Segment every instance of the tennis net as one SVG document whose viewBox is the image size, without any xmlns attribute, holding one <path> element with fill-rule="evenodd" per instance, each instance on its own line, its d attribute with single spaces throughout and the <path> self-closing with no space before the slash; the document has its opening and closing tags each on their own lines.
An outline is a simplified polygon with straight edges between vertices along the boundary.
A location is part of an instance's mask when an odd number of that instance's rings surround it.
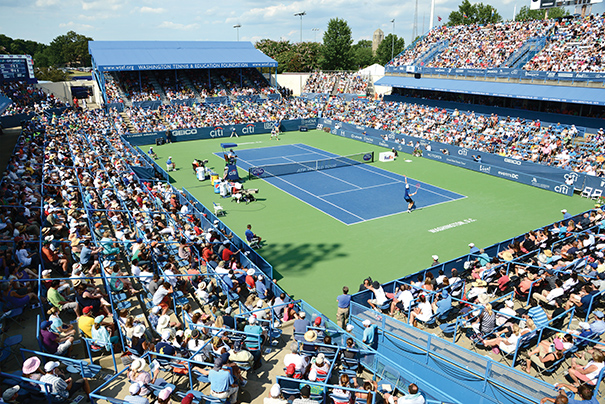
<svg viewBox="0 0 605 404">
<path fill-rule="evenodd" d="M 256 166 L 249 168 L 249 179 L 272 177 L 312 171 L 316 171 L 349 166 L 374 162 L 374 151 L 370 152 L 360 153 L 344 156 L 340 156 L 319 160 L 268 165 L 262 166 Z"/>
</svg>

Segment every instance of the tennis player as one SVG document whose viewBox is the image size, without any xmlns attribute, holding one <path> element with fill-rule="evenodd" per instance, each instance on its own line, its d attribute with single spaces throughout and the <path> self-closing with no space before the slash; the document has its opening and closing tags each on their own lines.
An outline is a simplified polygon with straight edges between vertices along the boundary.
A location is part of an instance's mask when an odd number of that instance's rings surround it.
<svg viewBox="0 0 605 404">
<path fill-rule="evenodd" d="M 408 204 L 408 208 L 407 212 L 410 213 L 415 207 L 415 202 L 412 198 L 418 191 L 418 189 L 414 192 L 410 194 L 409 191 L 410 187 L 407 181 L 407 177 L 403 177 L 405 178 L 405 190 L 404 199 Z"/>
<path fill-rule="evenodd" d="M 282 121 L 279 121 L 275 123 L 273 128 L 271 132 L 270 140 L 272 140 L 274 138 L 277 140 L 279 140 L 279 134 L 280 130 L 279 129 L 281 122 Z"/>
</svg>

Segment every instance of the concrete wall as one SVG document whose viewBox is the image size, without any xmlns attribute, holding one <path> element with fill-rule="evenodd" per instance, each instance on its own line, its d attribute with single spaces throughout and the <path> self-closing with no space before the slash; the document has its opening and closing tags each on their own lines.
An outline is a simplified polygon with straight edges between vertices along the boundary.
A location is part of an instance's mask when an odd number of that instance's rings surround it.
<svg viewBox="0 0 605 404">
<path fill-rule="evenodd" d="M 294 95 L 297 96 L 301 94 L 305 84 L 307 80 L 311 75 L 311 73 L 284 73 L 282 74 L 277 74 L 277 81 L 280 86 L 288 88 L 292 90 Z"/>
</svg>

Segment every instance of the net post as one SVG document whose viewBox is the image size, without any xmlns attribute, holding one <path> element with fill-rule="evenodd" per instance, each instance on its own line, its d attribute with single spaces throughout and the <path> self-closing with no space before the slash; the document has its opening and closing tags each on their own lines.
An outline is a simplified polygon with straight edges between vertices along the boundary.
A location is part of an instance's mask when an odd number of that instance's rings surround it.
<svg viewBox="0 0 605 404">
<path fill-rule="evenodd" d="M 372 155 L 371 160 L 372 163 L 375 162 L 374 158 L 375 152 L 373 151 L 371 151 L 371 157 Z"/>
</svg>

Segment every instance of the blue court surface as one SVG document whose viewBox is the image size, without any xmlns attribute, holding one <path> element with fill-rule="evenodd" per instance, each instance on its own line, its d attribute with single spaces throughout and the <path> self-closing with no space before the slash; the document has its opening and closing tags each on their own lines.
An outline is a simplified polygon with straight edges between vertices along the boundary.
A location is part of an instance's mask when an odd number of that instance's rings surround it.
<svg viewBox="0 0 605 404">
<path fill-rule="evenodd" d="M 407 203 L 403 200 L 405 177 L 380 168 L 366 164 L 361 164 L 318 171 L 311 171 L 274 177 L 267 177 L 263 180 L 345 224 L 350 225 L 401 213 L 407 211 Z M 238 167 L 246 170 L 254 166 L 310 161 L 336 157 L 337 155 L 302 144 L 294 144 L 235 151 L 238 156 Z M 464 198 L 466 196 L 409 178 L 410 193 L 415 192 L 417 184 L 421 184 L 414 198 L 418 209 Z M 254 188 L 253 181 L 248 184 L 247 188 Z M 223 153 L 215 153 L 221 158 Z"/>
</svg>

